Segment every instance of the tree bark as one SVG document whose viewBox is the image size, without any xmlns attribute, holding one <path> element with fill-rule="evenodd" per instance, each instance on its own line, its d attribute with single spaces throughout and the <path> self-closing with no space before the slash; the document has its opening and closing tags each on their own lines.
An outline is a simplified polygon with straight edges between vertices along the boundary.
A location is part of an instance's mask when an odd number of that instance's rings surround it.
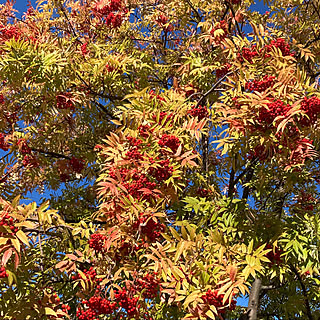
<svg viewBox="0 0 320 320">
<path fill-rule="evenodd" d="M 261 279 L 255 278 L 255 280 L 253 284 L 252 285 L 250 293 L 248 306 L 247 310 L 248 320 L 257 320 L 258 311 L 259 301 L 259 296 L 261 288 Z"/>
</svg>

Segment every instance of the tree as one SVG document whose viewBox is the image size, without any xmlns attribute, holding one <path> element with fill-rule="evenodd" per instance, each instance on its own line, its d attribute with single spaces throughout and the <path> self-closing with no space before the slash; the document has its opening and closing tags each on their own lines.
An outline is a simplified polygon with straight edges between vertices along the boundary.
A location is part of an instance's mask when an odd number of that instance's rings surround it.
<svg viewBox="0 0 320 320">
<path fill-rule="evenodd" d="M 253 0 L 150 0 L 46 0 L 32 7 L 19 19 L 10 1 L 0 6 L 0 120 L 0 262 L 0 319 L 76 319 L 83 320 L 106 319 L 301 319 L 318 320 L 320 316 L 319 140 L 320 94 L 319 90 L 320 14 L 317 0 L 267 0 L 268 12 L 260 13 L 252 9 Z M 235 306 L 239 296 L 250 298 L 248 308 Z M 40 193 L 38 204 L 25 199 Z"/>
</svg>

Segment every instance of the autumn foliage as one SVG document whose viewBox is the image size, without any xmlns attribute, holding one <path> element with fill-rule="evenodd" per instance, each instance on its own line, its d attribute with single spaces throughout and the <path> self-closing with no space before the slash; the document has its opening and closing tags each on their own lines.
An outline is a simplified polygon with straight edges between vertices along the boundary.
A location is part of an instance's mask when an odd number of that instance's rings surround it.
<svg viewBox="0 0 320 320">
<path fill-rule="evenodd" d="M 21 15 L 14 10 L 14 4 L 9 1 L 0 6 L 0 238 L 0 318 L 16 320 L 39 319 L 73 320 L 240 319 L 318 319 L 320 310 L 319 275 L 319 184 L 320 98 L 319 87 L 320 19 L 316 1 L 294 1 L 267 0 L 268 12 L 257 12 L 251 0 L 202 1 L 69 0 L 41 0 Z M 248 307 L 236 306 L 245 296 L 250 298 Z"/>
</svg>

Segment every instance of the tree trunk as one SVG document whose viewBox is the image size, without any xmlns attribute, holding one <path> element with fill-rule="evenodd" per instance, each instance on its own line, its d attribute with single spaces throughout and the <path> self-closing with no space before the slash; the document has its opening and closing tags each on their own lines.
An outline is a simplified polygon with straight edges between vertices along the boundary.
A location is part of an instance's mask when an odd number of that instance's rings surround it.
<svg viewBox="0 0 320 320">
<path fill-rule="evenodd" d="M 261 280 L 257 278 L 255 278 L 255 280 L 251 288 L 249 299 L 248 308 L 247 310 L 248 320 L 257 320 L 258 311 L 259 301 L 259 296 L 261 288 Z"/>
</svg>

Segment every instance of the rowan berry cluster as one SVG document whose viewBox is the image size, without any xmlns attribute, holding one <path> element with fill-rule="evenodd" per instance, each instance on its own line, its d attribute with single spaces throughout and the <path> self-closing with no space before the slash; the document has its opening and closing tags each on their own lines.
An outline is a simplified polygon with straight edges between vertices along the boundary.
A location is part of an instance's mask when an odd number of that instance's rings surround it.
<svg viewBox="0 0 320 320">
<path fill-rule="evenodd" d="M 244 62 L 244 59 L 248 61 L 249 63 L 253 63 L 253 58 L 258 56 L 259 55 L 256 49 L 256 46 L 254 45 L 250 48 L 245 48 L 247 47 L 242 48 L 242 49 L 241 53 L 238 53 L 237 57 L 240 62 Z"/>
<path fill-rule="evenodd" d="M 284 40 L 286 39 L 280 38 L 275 39 L 277 40 L 272 40 L 270 44 L 271 45 L 266 45 L 266 52 L 270 52 L 272 47 L 273 46 L 277 48 L 279 48 L 282 53 L 283 56 L 292 56 L 295 54 L 290 52 L 290 45 Z"/>
<path fill-rule="evenodd" d="M 123 17 L 122 15 L 125 10 L 123 10 L 121 0 L 111 0 L 109 4 L 110 5 L 104 5 L 102 6 L 98 4 L 93 8 L 93 13 L 96 15 L 100 16 L 104 21 L 106 25 L 110 27 L 117 28 L 121 26 Z"/>
<path fill-rule="evenodd" d="M 217 79 L 223 78 L 230 70 L 231 66 L 232 65 L 228 63 L 224 65 L 220 68 L 216 70 L 216 75 Z"/>
<path fill-rule="evenodd" d="M 105 235 L 97 233 L 95 233 L 91 235 L 89 241 L 89 247 L 93 249 L 98 253 L 104 253 L 105 249 L 104 248 L 105 241 L 107 238 Z"/>
<path fill-rule="evenodd" d="M 158 142 L 159 146 L 163 148 L 169 148 L 174 153 L 176 153 L 177 150 L 180 145 L 180 143 L 179 138 L 173 135 L 170 135 L 164 134 Z"/>
<path fill-rule="evenodd" d="M 312 211 L 314 210 L 314 206 L 317 202 L 317 200 L 310 194 L 303 191 L 302 190 L 297 200 L 297 203 L 301 208 L 302 209 L 306 211 Z"/>
<path fill-rule="evenodd" d="M 320 99 L 314 96 L 310 98 L 305 97 L 301 103 L 301 110 L 304 111 L 307 117 L 305 117 L 300 120 L 300 124 L 303 126 L 309 126 L 315 123 L 317 120 L 320 113 Z"/>
<path fill-rule="evenodd" d="M 35 168 L 39 166 L 39 162 L 37 158 L 35 156 L 28 154 L 23 157 L 22 164 L 24 167 Z"/>
<path fill-rule="evenodd" d="M 71 92 L 63 92 L 65 93 L 60 93 L 60 94 L 56 96 L 56 105 L 58 109 L 74 110 L 75 108 L 74 101 L 72 100 L 73 96 Z"/>
<path fill-rule="evenodd" d="M 165 159 L 167 160 L 162 160 L 157 163 L 159 165 L 156 167 L 150 167 L 148 170 L 148 174 L 152 176 L 154 178 L 159 182 L 161 182 L 165 181 L 171 177 L 173 172 L 173 166 L 168 165 L 170 164 L 169 159 Z M 151 157 L 150 162 L 151 163 L 155 163 L 155 159 L 154 161 Z"/>
<path fill-rule="evenodd" d="M 219 21 L 221 22 L 217 22 L 211 30 L 210 33 L 213 37 L 215 42 L 220 42 L 224 40 L 227 37 L 228 33 L 228 26 L 226 21 L 224 20 Z"/>
<path fill-rule="evenodd" d="M 121 308 L 125 309 L 125 310 L 127 313 L 129 318 L 134 316 L 138 314 L 140 306 L 138 303 L 139 299 L 138 297 L 129 298 L 129 293 L 127 290 L 123 289 L 124 290 L 119 290 L 115 295 L 115 299 L 118 303 Z"/>
<path fill-rule="evenodd" d="M 162 231 L 163 233 L 165 229 L 165 225 L 159 222 L 155 217 L 151 217 L 147 215 L 140 214 L 140 215 L 139 219 L 132 224 L 132 231 L 135 232 L 139 230 L 141 236 L 146 237 L 148 241 L 153 242 L 160 238 Z"/>
<path fill-rule="evenodd" d="M 5 103 L 5 99 L 3 95 L 4 94 L 0 94 L 0 104 L 4 104 Z"/>
<path fill-rule="evenodd" d="M 8 276 L 8 273 L 6 271 L 4 267 L 0 267 L 0 279 L 5 278 L 9 277 Z"/>
<path fill-rule="evenodd" d="M 142 296 L 146 299 L 152 299 L 156 297 L 159 291 L 159 286 L 160 280 L 156 278 L 157 274 L 155 271 L 153 274 L 147 273 L 141 278 L 136 280 L 136 284 L 138 292 L 142 292 Z"/>
<path fill-rule="evenodd" d="M 150 201 L 152 197 L 150 194 L 146 194 L 143 190 L 140 189 L 146 188 L 144 189 L 152 190 L 156 188 L 156 183 L 154 182 L 149 181 L 149 180 L 146 174 L 139 172 L 135 169 L 134 169 L 131 177 L 131 181 L 127 182 L 124 183 L 124 187 L 127 189 L 128 193 L 138 200 L 146 200 Z"/>
<path fill-rule="evenodd" d="M 173 113 L 167 114 L 169 113 L 165 112 L 161 111 L 159 115 L 159 121 L 157 121 L 158 116 L 157 115 L 153 115 L 152 117 L 153 121 L 158 122 L 158 124 L 162 125 L 166 125 L 169 121 L 169 123 L 172 122 L 174 115 Z"/>
<path fill-rule="evenodd" d="M 71 279 L 74 281 L 81 279 L 87 281 L 98 282 L 102 280 L 103 279 L 96 278 L 97 273 L 96 272 L 93 267 L 89 267 L 91 268 L 89 270 L 85 269 L 83 271 L 84 276 L 77 273 L 77 274 L 72 276 Z"/>
<path fill-rule="evenodd" d="M 275 77 L 274 76 L 270 76 L 266 75 L 261 79 L 263 80 L 255 80 L 257 79 L 247 82 L 245 85 L 245 89 L 251 91 L 263 92 L 274 85 L 275 81 Z"/>
<path fill-rule="evenodd" d="M 150 130 L 150 126 L 148 125 L 140 125 L 138 128 L 139 135 L 144 138 L 149 138 L 147 137 L 151 134 L 149 133 L 152 132 L 152 130 Z"/>
<path fill-rule="evenodd" d="M 112 314 L 116 307 L 116 302 L 112 302 L 100 296 L 93 296 L 88 300 L 84 300 L 83 299 L 82 304 L 85 309 L 78 308 L 77 312 L 77 316 L 79 320 L 91 320 L 98 319 L 100 315 L 103 315 Z"/>
<path fill-rule="evenodd" d="M 153 99 L 160 101 L 166 101 L 165 98 L 160 96 L 161 95 L 155 94 L 155 91 L 154 90 L 150 90 L 149 95 L 150 99 L 154 100 Z"/>
<path fill-rule="evenodd" d="M 80 48 L 82 55 L 85 56 L 89 53 L 89 51 L 87 47 L 88 46 L 88 42 L 86 42 L 82 44 Z"/>
<path fill-rule="evenodd" d="M 21 154 L 26 155 L 31 154 L 32 150 L 31 149 L 28 145 L 25 139 L 21 138 L 19 140 L 18 138 L 17 145 Z"/>
<path fill-rule="evenodd" d="M 71 309 L 69 305 L 65 304 L 62 304 L 61 307 L 62 311 L 66 313 L 67 314 L 69 310 L 70 312 L 70 308 Z"/>
<path fill-rule="evenodd" d="M 20 30 L 14 26 L 10 25 L 5 25 L 1 24 L 0 27 L 0 42 L 4 42 L 8 40 L 13 39 L 18 40 L 21 36 L 22 34 Z"/>
<path fill-rule="evenodd" d="M 165 25 L 167 23 L 168 19 L 166 16 L 161 14 L 156 20 L 156 22 L 160 24 L 161 25 Z"/>
<path fill-rule="evenodd" d="M 232 4 L 240 4 L 241 2 L 241 0 L 227 0 Z"/>
<path fill-rule="evenodd" d="M 215 290 L 213 291 L 209 289 L 206 293 L 206 294 L 201 297 L 205 304 L 212 305 L 216 308 L 219 314 L 223 314 L 228 310 L 234 310 L 236 306 L 236 301 L 234 298 L 231 302 L 229 306 L 227 302 L 223 303 L 224 294 L 218 294 L 218 290 Z"/>
<path fill-rule="evenodd" d="M 5 140 L 5 135 L 2 133 L 0 133 L 0 149 L 2 149 L 4 151 L 8 151 L 8 150 L 10 146 Z"/>
<path fill-rule="evenodd" d="M 140 139 L 134 138 L 135 137 L 128 136 L 127 139 L 129 143 L 130 147 L 137 147 L 137 148 L 144 142 Z"/>
<path fill-rule="evenodd" d="M 266 107 L 264 107 L 259 110 L 258 121 L 261 126 L 261 128 L 264 132 L 273 123 L 276 117 L 281 116 L 286 116 L 288 111 L 290 110 L 290 106 L 285 104 L 285 103 L 280 100 L 275 100 L 277 101 L 272 102 L 267 105 L 267 109 Z"/>
<path fill-rule="evenodd" d="M 210 196 L 211 192 L 210 190 L 203 188 L 198 188 L 196 192 L 199 197 L 201 197 L 205 198 L 209 196 Z"/>
<path fill-rule="evenodd" d="M 201 120 L 208 117 L 209 115 L 209 114 L 208 110 L 206 106 L 203 106 L 199 105 L 198 107 L 195 105 L 191 107 L 191 110 L 188 110 L 188 114 L 189 114 L 193 117 L 198 117 L 199 120 Z"/>
<path fill-rule="evenodd" d="M 143 159 L 143 155 L 141 154 L 139 150 L 143 140 L 128 136 L 127 139 L 129 142 L 130 149 L 126 154 L 126 159 L 130 160 L 139 161 Z"/>
<path fill-rule="evenodd" d="M 9 230 L 10 228 L 12 234 L 13 234 L 17 233 L 19 229 L 18 228 L 14 226 L 15 219 L 8 214 L 10 213 L 6 213 L 1 217 L 0 222 L 0 226 L 9 227 Z M 4 233 L 0 232 L 0 237 L 4 235 Z"/>
<path fill-rule="evenodd" d="M 84 168 L 85 164 L 85 160 L 76 158 L 77 157 L 72 156 L 69 162 L 73 172 L 80 174 Z"/>
<path fill-rule="evenodd" d="M 268 252 L 266 255 L 266 257 L 270 260 L 270 264 L 272 265 L 276 264 L 279 265 L 284 261 L 281 259 L 281 255 L 283 252 L 280 248 L 276 247 L 275 247 L 273 251 L 273 246 L 271 244 L 267 244 L 265 248 L 268 249 L 272 249 L 272 251 Z"/>
</svg>

